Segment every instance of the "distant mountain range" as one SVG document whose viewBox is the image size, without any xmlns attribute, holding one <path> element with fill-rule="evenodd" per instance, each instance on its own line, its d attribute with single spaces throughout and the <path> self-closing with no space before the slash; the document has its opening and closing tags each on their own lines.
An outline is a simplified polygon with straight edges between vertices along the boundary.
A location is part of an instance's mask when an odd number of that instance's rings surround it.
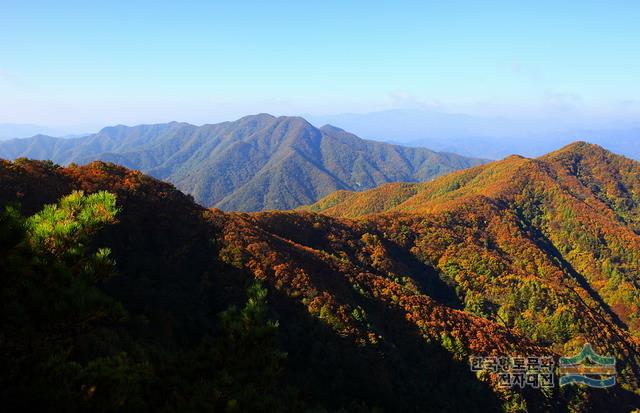
<svg viewBox="0 0 640 413">
<path fill-rule="evenodd" d="M 79 133 L 80 131 L 76 128 L 57 128 L 34 124 L 0 123 L 0 141 L 21 138 L 28 138 L 37 135 L 44 135 L 55 136 L 67 139 L 88 136 L 90 133 Z"/>
<path fill-rule="evenodd" d="M 364 138 L 378 140 L 406 145 L 427 147 L 439 151 L 446 151 L 484 158 L 499 159 L 512 154 L 518 154 L 531 157 L 539 156 L 577 140 L 585 140 L 602 146 L 610 150 L 640 161 L 640 122 L 593 122 L 587 125 L 583 122 L 546 119 L 522 120 L 499 117 L 482 117 L 428 110 L 414 109 L 397 109 L 366 113 L 350 113 L 321 116 L 305 116 L 314 126 L 329 123 L 348 130 Z"/>
<path fill-rule="evenodd" d="M 253 211 L 273 209 L 289 209 L 313 202 L 336 190 L 360 190 L 372 188 L 384 183 L 400 181 L 424 181 L 449 172 L 484 163 L 481 159 L 469 158 L 449 153 L 439 153 L 427 149 L 407 147 L 365 140 L 343 130 L 329 125 L 317 129 L 301 117 L 276 117 L 266 114 L 243 117 L 236 121 L 202 126 L 173 122 L 165 124 L 109 127 L 102 129 L 99 133 L 76 139 L 61 139 L 43 135 L 0 142 L 0 157 L 8 159 L 23 157 L 53 161 L 60 164 L 76 163 L 81 164 L 96 160 L 116 163 L 173 183 L 181 190 L 193 196 L 201 205 L 228 210 Z"/>
<path fill-rule="evenodd" d="M 24 124 L 4 123 L 0 123 L 0 140 L 4 139 L 19 138 L 24 138 L 33 136 L 37 134 L 54 134 L 58 133 L 54 129 L 44 126 L 32 124 Z"/>
</svg>

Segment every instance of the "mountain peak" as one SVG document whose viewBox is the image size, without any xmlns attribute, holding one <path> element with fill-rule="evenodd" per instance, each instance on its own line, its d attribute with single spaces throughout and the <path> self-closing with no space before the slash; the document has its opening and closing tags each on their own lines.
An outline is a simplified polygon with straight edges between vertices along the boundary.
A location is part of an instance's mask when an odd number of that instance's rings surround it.
<svg viewBox="0 0 640 413">
<path fill-rule="evenodd" d="M 265 121 L 272 120 L 276 119 L 276 117 L 270 114 L 266 113 L 257 113 L 259 114 L 249 115 L 245 116 L 239 119 L 238 118 L 238 122 L 247 121 Z"/>
<path fill-rule="evenodd" d="M 569 144 L 550 154 L 549 155 L 557 153 L 582 153 L 591 151 L 602 152 L 607 150 L 598 145 L 594 144 L 584 141 L 576 141 Z"/>
<path fill-rule="evenodd" d="M 280 116 L 274 119 L 280 124 L 294 125 L 299 126 L 306 128 L 311 128 L 316 129 L 315 127 L 302 117 L 298 116 Z"/>
<path fill-rule="evenodd" d="M 396 146 L 363 140 L 338 128 L 328 125 L 321 131 L 300 116 L 274 116 L 264 112 L 221 124 L 187 127 L 180 123 L 132 126 L 118 125 L 103 129 L 100 133 L 75 140 L 55 139 L 50 142 L 31 144 L 32 141 L 0 143 L 0 157 L 13 158 L 24 156 L 52 160 L 60 164 L 83 163 L 93 160 L 101 160 L 121 164 L 173 182 L 178 188 L 193 195 L 197 201 L 206 206 L 215 206 L 222 209 L 251 211 L 269 209 L 288 209 L 314 202 L 338 189 L 364 190 L 393 181 L 424 181 L 451 171 L 480 164 L 480 160 L 453 155 L 435 155 L 425 148 L 406 148 L 399 152 Z"/>
<path fill-rule="evenodd" d="M 331 133 L 331 132 L 336 133 L 345 132 L 345 130 L 338 127 L 334 126 L 330 124 L 326 124 L 320 128 L 321 131 Z"/>
<path fill-rule="evenodd" d="M 118 124 L 116 125 L 108 126 L 104 127 L 98 132 L 99 134 L 112 132 L 113 131 L 121 130 L 130 127 L 122 124 Z"/>
<path fill-rule="evenodd" d="M 614 153 L 596 144 L 589 143 L 584 141 L 576 141 L 560 149 L 538 158 L 544 160 L 551 160 L 560 161 L 570 159 L 575 159 L 579 158 L 582 159 L 601 160 L 607 158 L 625 158 L 622 156 Z"/>
</svg>

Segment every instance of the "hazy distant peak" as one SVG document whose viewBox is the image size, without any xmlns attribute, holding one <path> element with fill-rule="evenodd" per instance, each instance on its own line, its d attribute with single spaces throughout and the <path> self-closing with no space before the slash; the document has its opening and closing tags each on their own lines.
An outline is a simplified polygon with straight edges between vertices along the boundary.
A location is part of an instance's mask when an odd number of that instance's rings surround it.
<svg viewBox="0 0 640 413">
<path fill-rule="evenodd" d="M 307 120 L 302 117 L 296 116 L 281 116 L 275 119 L 278 123 L 282 123 L 292 125 L 297 125 L 305 127 L 313 128 L 315 129 L 316 128 L 307 121 Z"/>
<path fill-rule="evenodd" d="M 602 145 L 605 148 L 635 159 L 640 159 L 640 149 L 638 124 L 631 122 L 620 122 L 609 125 L 592 123 L 588 125 L 569 120 L 555 120 L 550 118 L 534 119 L 527 119 L 474 116 L 430 110 L 408 109 L 396 109 L 366 113 L 348 113 L 318 116 L 309 115 L 308 120 L 313 124 L 318 126 L 327 124 L 336 125 L 363 138 L 421 147 L 427 147 L 439 152 L 453 152 L 481 158 L 500 159 L 512 153 L 517 153 L 529 157 L 541 156 L 571 142 L 577 138 Z"/>
<path fill-rule="evenodd" d="M 321 131 L 329 133 L 338 133 L 345 132 L 345 130 L 338 127 L 334 126 L 330 124 L 324 124 L 320 129 Z"/>
<path fill-rule="evenodd" d="M 32 124 L 22 124 L 4 123 L 0 123 L 0 139 L 26 138 L 40 134 L 50 135 L 54 135 L 58 132 L 52 128 L 44 126 Z"/>
<path fill-rule="evenodd" d="M 129 128 L 130 127 L 122 124 L 117 124 L 119 125 L 108 126 L 103 128 L 98 132 L 99 134 L 106 133 L 111 133 L 116 131 L 123 130 L 127 128 Z"/>
<path fill-rule="evenodd" d="M 141 124 L 133 126 L 129 126 L 120 124 L 103 128 L 99 131 L 97 135 L 108 136 L 114 138 L 124 138 L 133 134 L 160 134 L 170 130 L 175 130 L 183 127 L 194 126 L 187 123 L 181 122 L 173 121 L 168 123 L 154 124 Z"/>
<path fill-rule="evenodd" d="M 276 117 L 270 114 L 266 113 L 257 113 L 259 114 L 245 116 L 237 120 L 236 122 L 241 123 L 252 122 L 258 122 L 271 121 L 276 119 Z"/>
</svg>

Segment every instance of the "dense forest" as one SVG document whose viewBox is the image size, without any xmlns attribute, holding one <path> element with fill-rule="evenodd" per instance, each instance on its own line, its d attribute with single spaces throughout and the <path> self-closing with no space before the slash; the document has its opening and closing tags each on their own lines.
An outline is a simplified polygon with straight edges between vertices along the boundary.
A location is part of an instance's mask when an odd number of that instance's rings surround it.
<svg viewBox="0 0 640 413">
<path fill-rule="evenodd" d="M 61 167 L 50 162 L 21 159 L 0 163 L 0 254 L 2 307 L 0 337 L 0 398 L 13 412 L 36 408 L 57 411 L 289 411 L 293 412 L 494 411 L 630 411 L 640 405 L 640 331 L 638 283 L 640 260 L 640 164 L 591 145 L 578 143 L 538 159 L 513 157 L 418 184 L 390 184 L 362 193 L 340 191 L 300 211 L 230 213 L 201 207 L 169 184 L 113 164 L 97 162 L 82 166 Z M 617 359 L 618 385 L 607 390 L 570 386 L 539 390 L 500 388 L 494 375 L 470 371 L 468 358 L 475 355 L 574 355 L 585 342 Z"/>
<path fill-rule="evenodd" d="M 360 190 L 373 188 L 384 183 L 399 181 L 423 181 L 456 170 L 485 163 L 487 161 L 423 148 L 402 146 L 362 139 L 341 129 L 328 125 L 318 128 L 299 117 L 275 117 L 268 114 L 248 115 L 235 121 L 198 126 L 176 122 L 128 127 L 121 125 L 103 128 L 100 132 L 83 137 L 67 139 L 40 135 L 29 138 L 0 141 L 0 158 L 11 159 L 26 157 L 53 161 L 63 165 L 100 160 L 143 171 L 151 176 L 173 183 L 182 191 L 192 195 L 200 205 L 235 211 L 257 211 L 273 209 L 288 209 L 314 202 L 338 189 Z"/>
</svg>

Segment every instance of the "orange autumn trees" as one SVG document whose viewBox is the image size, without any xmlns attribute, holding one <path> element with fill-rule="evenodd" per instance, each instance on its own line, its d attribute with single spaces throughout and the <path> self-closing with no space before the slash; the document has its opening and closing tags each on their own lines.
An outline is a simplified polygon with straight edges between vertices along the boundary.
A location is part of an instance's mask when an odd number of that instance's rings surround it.
<svg viewBox="0 0 640 413">
<path fill-rule="evenodd" d="M 466 310 L 495 321 L 559 351 L 568 351 L 589 336 L 601 347 L 619 355 L 632 354 L 630 364 L 637 366 L 638 304 L 638 279 L 640 260 L 640 240 L 637 229 L 637 202 L 640 197 L 640 164 L 612 154 L 594 145 L 576 143 L 539 159 L 529 159 L 513 156 L 499 162 L 450 174 L 427 183 L 409 184 L 411 189 L 396 190 L 395 198 L 401 200 L 386 208 L 368 208 L 370 198 L 376 198 L 385 191 L 394 189 L 390 186 L 360 193 L 342 193 L 340 202 L 322 200 L 308 209 L 336 216 L 358 217 L 361 224 L 369 223 L 425 263 L 438 268 L 446 281 L 456 288 Z M 629 387 L 636 387 L 637 379 L 629 378 Z"/>
<path fill-rule="evenodd" d="M 638 401 L 639 359 L 638 279 L 640 243 L 637 227 L 638 164 L 584 144 L 577 144 L 539 159 L 514 157 L 419 184 L 390 184 L 364 193 L 338 192 L 304 210 L 254 213 L 229 213 L 201 208 L 170 185 L 112 164 L 97 163 L 66 168 L 26 160 L 2 164 L 0 171 L 0 200 L 19 200 L 28 209 L 77 189 L 90 193 L 101 190 L 113 191 L 122 207 L 121 221 L 100 238 L 110 242 L 124 277 L 107 288 L 135 311 L 144 312 L 148 323 L 160 332 L 158 341 L 175 347 L 211 330 L 211 317 L 231 304 L 242 305 L 247 286 L 257 279 L 269 292 L 269 318 L 280 320 L 277 341 L 287 355 L 279 380 L 300 392 L 307 406 L 327 406 L 327 410 L 381 407 L 389 411 L 418 409 L 467 410 L 481 405 L 492 411 L 517 399 L 533 411 L 536 405 L 564 409 L 572 400 L 586 403 L 596 409 L 611 403 L 624 409 Z M 612 391 L 611 401 L 594 392 L 551 391 L 547 392 L 498 391 L 494 377 L 471 374 L 465 359 L 472 355 L 571 355 L 588 340 L 599 353 L 617 356 L 620 386 Z"/>
</svg>

